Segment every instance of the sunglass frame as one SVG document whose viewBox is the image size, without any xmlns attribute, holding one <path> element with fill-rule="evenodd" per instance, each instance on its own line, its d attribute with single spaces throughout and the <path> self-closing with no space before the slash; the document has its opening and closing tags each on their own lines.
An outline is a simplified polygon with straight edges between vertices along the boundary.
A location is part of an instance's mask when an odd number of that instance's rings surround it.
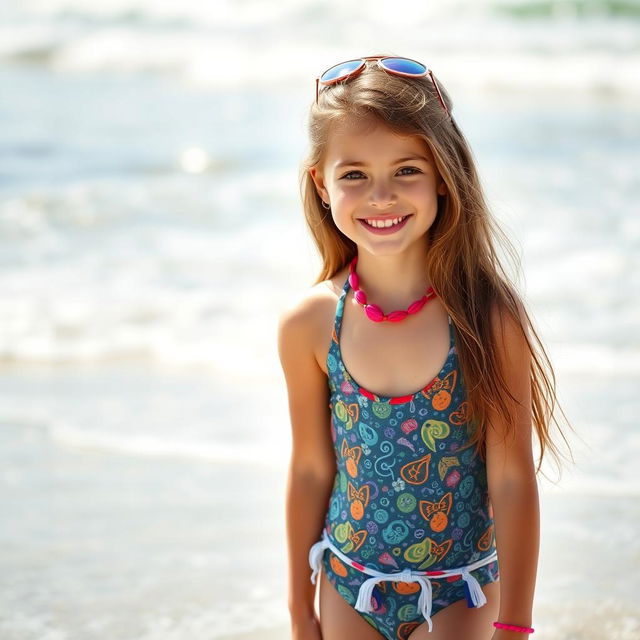
<svg viewBox="0 0 640 640">
<path fill-rule="evenodd" d="M 416 60 L 400 56 L 370 56 L 366 57 L 347 60 L 333 65 L 322 72 L 316 79 L 316 105 L 318 102 L 320 85 L 326 86 L 330 86 L 339 82 L 343 82 L 358 75 L 364 70 L 367 61 L 375 61 L 380 68 L 386 72 L 392 74 L 407 77 L 422 77 L 429 75 L 438 96 L 440 102 L 446 113 L 449 118 L 451 117 L 432 71 L 432 70 L 422 63 Z M 425 67 L 425 71 L 420 73 L 406 73 L 385 67 L 383 63 L 384 59 L 403 59 L 420 65 Z M 326 81 L 321 80 L 322 76 L 328 71 L 345 63 L 359 61 L 361 63 L 353 70 L 336 78 Z"/>
</svg>

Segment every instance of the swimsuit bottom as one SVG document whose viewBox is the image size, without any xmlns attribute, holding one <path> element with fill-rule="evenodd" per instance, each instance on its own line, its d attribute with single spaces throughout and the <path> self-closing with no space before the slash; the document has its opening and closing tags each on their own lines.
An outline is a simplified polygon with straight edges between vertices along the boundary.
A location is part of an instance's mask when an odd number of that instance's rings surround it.
<svg viewBox="0 0 640 640">
<path fill-rule="evenodd" d="M 322 565 L 329 580 L 344 599 L 364 616 L 368 622 L 390 640 L 405 640 L 414 629 L 420 625 L 416 618 L 425 618 L 431 633 L 432 625 L 431 615 L 456 601 L 466 597 L 467 607 L 482 607 L 487 600 L 480 586 L 499 580 L 497 553 L 495 550 L 489 555 L 468 565 L 444 570 L 422 571 L 406 569 L 392 573 L 381 572 L 351 560 L 330 541 L 327 532 L 323 530 L 321 539 L 309 549 L 309 563 L 312 569 L 311 582 L 315 584 L 317 575 Z M 431 580 L 436 580 L 435 589 Z M 353 594 L 357 587 L 357 597 Z"/>
</svg>

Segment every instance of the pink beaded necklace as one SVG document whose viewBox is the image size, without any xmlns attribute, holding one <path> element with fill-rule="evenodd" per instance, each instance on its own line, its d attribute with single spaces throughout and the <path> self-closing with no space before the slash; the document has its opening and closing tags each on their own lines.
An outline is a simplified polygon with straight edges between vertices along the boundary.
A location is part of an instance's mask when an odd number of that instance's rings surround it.
<svg viewBox="0 0 640 640">
<path fill-rule="evenodd" d="M 392 322 L 398 322 L 406 318 L 410 314 L 414 314 L 421 310 L 425 303 L 436 296 L 435 291 L 432 286 L 428 287 L 426 293 L 419 299 L 410 304 L 406 310 L 399 310 L 393 311 L 386 315 L 378 305 L 372 304 L 368 304 L 365 292 L 359 288 L 359 279 L 355 270 L 358 258 L 357 254 L 350 263 L 350 273 L 348 278 L 350 286 L 354 289 L 354 299 L 364 308 L 366 314 L 372 321 L 377 322 L 387 321 Z"/>
</svg>

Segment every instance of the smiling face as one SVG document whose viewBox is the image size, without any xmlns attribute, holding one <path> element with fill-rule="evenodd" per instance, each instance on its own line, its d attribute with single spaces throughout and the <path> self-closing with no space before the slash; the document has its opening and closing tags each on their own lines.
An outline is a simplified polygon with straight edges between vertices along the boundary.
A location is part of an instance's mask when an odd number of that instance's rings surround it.
<svg viewBox="0 0 640 640">
<path fill-rule="evenodd" d="M 381 123 L 372 119 L 350 119 L 331 131 L 323 164 L 309 170 L 321 198 L 331 205 L 331 214 L 338 229 L 357 244 L 374 254 L 402 252 L 416 242 L 423 244 L 426 240 L 426 233 L 435 219 L 438 206 L 437 196 L 446 194 L 446 186 L 440 177 L 431 151 L 425 141 L 416 136 L 399 136 Z M 402 217 L 397 226 L 387 227 L 384 233 L 371 228 L 365 220 L 394 221 Z"/>
</svg>

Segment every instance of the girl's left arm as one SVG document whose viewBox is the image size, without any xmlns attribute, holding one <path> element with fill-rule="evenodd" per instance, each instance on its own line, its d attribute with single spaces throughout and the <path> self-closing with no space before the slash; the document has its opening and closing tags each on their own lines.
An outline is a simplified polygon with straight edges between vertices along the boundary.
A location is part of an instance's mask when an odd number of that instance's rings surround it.
<svg viewBox="0 0 640 640">
<path fill-rule="evenodd" d="M 532 449 L 531 362 L 531 355 L 523 333 L 527 325 L 523 323 L 524 330 L 505 313 L 501 314 L 494 310 L 492 316 L 494 341 L 509 390 L 518 403 L 515 407 L 517 420 L 515 432 L 507 437 L 505 426 L 493 412 L 489 413 L 486 441 L 486 455 L 488 490 L 493 510 L 500 576 L 500 606 L 497 621 L 532 628 L 532 613 L 539 551 L 540 523 L 538 491 Z M 493 640 L 524 640 L 530 636 L 520 632 L 494 629 Z"/>
</svg>

